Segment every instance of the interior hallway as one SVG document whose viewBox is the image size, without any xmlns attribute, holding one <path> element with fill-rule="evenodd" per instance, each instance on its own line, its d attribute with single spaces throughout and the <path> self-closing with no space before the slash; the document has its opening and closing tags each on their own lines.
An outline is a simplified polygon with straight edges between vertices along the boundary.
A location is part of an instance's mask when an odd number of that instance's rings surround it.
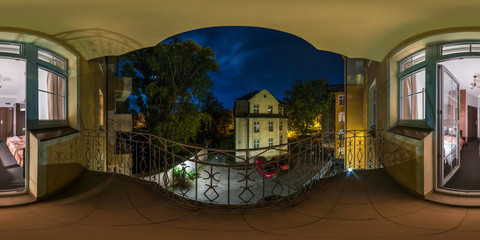
<svg viewBox="0 0 480 240">
<path fill-rule="evenodd" d="M 151 186 L 115 176 L 86 172 L 76 184 L 49 200 L 24 206 L 0 208 L 0 231 L 1 239 L 167 239 L 311 239 L 316 236 L 325 239 L 367 238 L 412 239 L 440 239 L 477 238 L 479 234 L 480 209 L 440 205 L 416 198 L 405 192 L 389 180 L 380 169 L 336 176 L 318 189 L 308 198 L 295 205 L 243 211 L 235 210 L 215 210 L 186 208 L 173 203 L 152 190 Z"/>
</svg>

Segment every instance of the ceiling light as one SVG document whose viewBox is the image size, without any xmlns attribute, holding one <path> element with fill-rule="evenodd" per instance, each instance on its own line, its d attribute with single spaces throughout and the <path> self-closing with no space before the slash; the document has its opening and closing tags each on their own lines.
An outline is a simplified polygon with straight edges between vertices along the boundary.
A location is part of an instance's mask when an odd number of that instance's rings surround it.
<svg viewBox="0 0 480 240">
<path fill-rule="evenodd" d="M 471 84 L 472 87 L 470 88 L 472 89 L 476 87 L 480 88 L 480 83 L 478 79 L 477 81 L 477 77 L 476 75 L 472 76 L 474 77 L 474 79 L 472 83 Z"/>
</svg>

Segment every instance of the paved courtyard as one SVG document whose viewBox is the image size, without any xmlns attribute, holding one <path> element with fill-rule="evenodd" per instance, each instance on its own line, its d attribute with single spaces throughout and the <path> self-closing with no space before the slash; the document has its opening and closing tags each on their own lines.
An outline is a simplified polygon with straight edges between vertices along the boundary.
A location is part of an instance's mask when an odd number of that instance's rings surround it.
<svg viewBox="0 0 480 240">
<path fill-rule="evenodd" d="M 283 197 L 294 194 L 314 177 L 320 178 L 320 174 L 315 175 L 320 172 L 323 165 L 319 166 L 309 163 L 305 161 L 300 164 L 291 165 L 289 170 L 283 171 L 277 168 L 277 177 L 268 179 L 263 176 L 255 166 L 243 167 L 232 167 L 225 164 L 225 159 L 221 154 L 211 157 L 203 167 L 199 162 L 196 167 L 193 161 L 185 161 L 185 173 L 198 169 L 199 176 L 183 188 L 176 188 L 174 194 L 205 203 L 225 204 L 236 205 L 261 201 L 266 197 L 279 196 Z M 146 177 L 145 180 L 149 181 L 162 180 L 164 172 L 152 177 Z M 165 186 L 163 180 L 160 185 Z"/>
</svg>

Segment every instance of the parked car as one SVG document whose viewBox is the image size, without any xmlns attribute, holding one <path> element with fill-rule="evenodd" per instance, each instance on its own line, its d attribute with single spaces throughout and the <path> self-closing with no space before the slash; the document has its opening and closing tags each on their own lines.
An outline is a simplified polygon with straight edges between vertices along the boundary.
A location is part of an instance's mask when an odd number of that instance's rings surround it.
<svg viewBox="0 0 480 240">
<path fill-rule="evenodd" d="M 268 179 L 277 177 L 277 173 L 275 168 L 273 164 L 267 162 L 267 160 L 263 157 L 259 157 L 255 159 L 255 162 L 257 170 L 259 171 L 261 175 Z"/>
<path fill-rule="evenodd" d="M 278 167 L 276 168 L 279 169 L 283 171 L 285 171 L 289 169 L 289 165 L 286 159 L 282 159 L 279 157 L 277 157 L 272 160 L 273 162 L 274 160 L 274 164 Z"/>
</svg>

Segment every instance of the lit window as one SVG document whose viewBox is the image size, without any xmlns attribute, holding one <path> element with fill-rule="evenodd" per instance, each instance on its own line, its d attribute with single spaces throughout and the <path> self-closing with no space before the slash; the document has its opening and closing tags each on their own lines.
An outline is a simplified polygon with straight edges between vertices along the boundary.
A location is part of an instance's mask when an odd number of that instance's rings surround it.
<svg viewBox="0 0 480 240">
<path fill-rule="evenodd" d="M 400 79 L 400 120 L 421 120 L 425 119 L 424 113 L 425 89 L 425 69 L 421 69 L 421 70 L 408 75 Z"/>
<path fill-rule="evenodd" d="M 465 53 L 470 52 L 470 44 L 468 43 L 458 43 L 454 44 L 442 45 L 442 55 L 446 55 L 460 53 Z"/>
<path fill-rule="evenodd" d="M 344 140 L 345 134 L 344 129 L 340 129 L 338 132 L 338 140 Z"/>
<path fill-rule="evenodd" d="M 274 106 L 270 105 L 268 107 L 268 114 L 273 114 L 273 107 Z"/>
<path fill-rule="evenodd" d="M 283 124 L 281 119 L 279 122 L 279 130 L 282 130 L 283 128 Z"/>
<path fill-rule="evenodd" d="M 340 123 L 344 123 L 345 121 L 345 113 L 343 112 L 339 112 L 338 117 L 338 122 Z"/>
<path fill-rule="evenodd" d="M 340 95 L 338 98 L 338 104 L 339 106 L 343 106 L 344 104 L 344 95 Z"/>
<path fill-rule="evenodd" d="M 400 72 L 401 72 L 417 64 L 425 61 L 425 50 L 423 50 L 421 51 L 408 57 L 402 61 L 400 63 Z"/>
<path fill-rule="evenodd" d="M 257 104 L 258 105 L 254 105 L 254 114 L 258 114 L 259 112 L 259 105 Z"/>
<path fill-rule="evenodd" d="M 21 46 L 20 44 L 10 43 L 0 43 L 0 52 L 3 53 L 20 54 L 21 52 Z"/>
<path fill-rule="evenodd" d="M 272 145 L 273 147 L 273 143 L 274 139 L 273 138 L 269 138 L 269 144 L 268 142 L 270 148 Z"/>
<path fill-rule="evenodd" d="M 38 114 L 39 120 L 65 120 L 66 118 L 65 110 L 66 104 L 66 79 L 63 77 L 42 68 L 38 68 L 38 110 Z"/>
<path fill-rule="evenodd" d="M 254 132 L 259 132 L 259 128 L 260 130 L 259 126 L 259 122 L 254 122 Z"/>
<path fill-rule="evenodd" d="M 42 50 L 38 50 L 38 59 L 42 60 L 51 64 L 63 70 L 66 70 L 66 61 L 63 59 L 47 51 Z"/>
<path fill-rule="evenodd" d="M 258 139 L 254 139 L 254 148 L 259 148 L 259 140 Z"/>
<path fill-rule="evenodd" d="M 273 131 L 273 121 L 269 121 L 268 125 L 269 123 L 269 131 Z"/>
<path fill-rule="evenodd" d="M 471 47 L 471 52 L 480 52 L 480 44 L 472 44 Z"/>
</svg>

